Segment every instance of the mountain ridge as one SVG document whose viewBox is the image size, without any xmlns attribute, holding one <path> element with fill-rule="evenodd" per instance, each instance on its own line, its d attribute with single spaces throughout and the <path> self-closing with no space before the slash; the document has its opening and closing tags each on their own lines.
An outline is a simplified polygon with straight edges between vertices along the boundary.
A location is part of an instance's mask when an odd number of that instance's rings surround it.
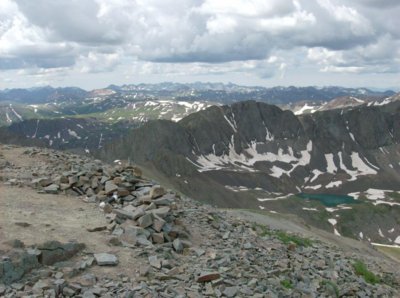
<svg viewBox="0 0 400 298">
<path fill-rule="evenodd" d="M 388 113 L 383 107 L 365 106 L 345 111 L 338 110 L 300 116 L 267 104 L 248 101 L 227 106 L 213 107 L 190 115 L 177 123 L 166 121 L 152 121 L 132 131 L 120 140 L 116 140 L 103 149 L 100 156 L 106 159 L 127 159 L 153 169 L 175 188 L 198 200 L 224 207 L 247 207 L 273 210 L 280 209 L 284 212 L 290 211 L 278 205 L 292 204 L 286 199 L 300 192 L 311 193 L 351 194 L 358 199 L 361 205 L 342 206 L 336 209 L 337 214 L 343 213 L 342 208 L 361 210 L 366 205 L 372 208 L 363 212 L 376 219 L 376 224 L 387 230 L 399 224 L 374 213 L 379 209 L 382 214 L 395 212 L 400 204 L 396 199 L 386 196 L 384 192 L 399 192 L 400 168 L 397 162 L 399 154 L 400 124 L 399 111 Z M 391 243 L 396 239 L 390 237 L 382 239 L 377 230 L 363 230 L 363 234 L 376 241 Z M 359 234 L 353 231 L 349 235 L 357 239 Z M 297 201 L 305 211 L 310 208 Z M 353 223 L 357 228 L 361 228 L 359 224 Z M 342 225 L 348 227 L 344 221 Z"/>
</svg>

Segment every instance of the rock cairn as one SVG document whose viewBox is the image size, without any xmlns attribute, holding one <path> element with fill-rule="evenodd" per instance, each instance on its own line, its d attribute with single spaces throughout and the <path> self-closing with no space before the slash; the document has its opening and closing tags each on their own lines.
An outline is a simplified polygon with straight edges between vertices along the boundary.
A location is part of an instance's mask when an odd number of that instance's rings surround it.
<svg viewBox="0 0 400 298">
<path fill-rule="evenodd" d="M 114 167 L 102 167 L 100 161 L 96 161 L 77 165 L 72 164 L 71 169 L 60 174 L 53 174 L 51 178 L 47 176 L 34 178 L 30 184 L 41 192 L 54 194 L 61 193 L 81 197 L 86 202 L 99 204 L 109 221 L 109 225 L 105 227 L 95 227 L 94 230 L 109 229 L 114 237 L 109 242 L 129 247 L 133 247 L 138 245 L 145 246 L 167 242 L 172 242 L 176 251 L 182 252 L 182 246 L 189 245 L 184 241 L 180 241 L 178 237 L 189 238 L 183 227 L 176 224 L 176 194 L 167 191 L 161 186 L 142 178 L 142 171 L 136 166 L 118 164 Z"/>
<path fill-rule="evenodd" d="M 297 235 L 274 230 L 229 216 L 227 212 L 177 195 L 154 182 L 143 178 L 140 169 L 132 165 L 103 166 L 101 162 L 74 155 L 39 149 L 28 149 L 25 154 L 32 155 L 44 155 L 47 161 L 41 165 L 37 164 L 30 168 L 30 175 L 17 175 L 21 171 L 8 165 L 10 176 L 4 183 L 18 185 L 31 185 L 44 193 L 66 193 L 80 198 L 83 202 L 97 204 L 108 220 L 108 225 L 88 228 L 93 232 L 108 231 L 106 240 L 115 253 L 97 252 L 80 256 L 67 265 L 63 262 L 37 268 L 19 280 L 7 285 L 0 282 L 0 296 L 15 297 L 213 297 L 394 297 L 400 289 L 399 271 L 389 271 L 382 269 L 386 260 L 357 254 L 314 240 L 304 239 Z M 120 275 L 117 279 L 91 270 L 95 267 L 122 266 L 118 258 L 118 250 L 130 250 L 135 261 L 135 267 L 131 275 Z M 369 270 L 378 276 L 380 282 L 370 283 L 354 271 L 354 261 L 361 258 L 367 265 Z"/>
</svg>

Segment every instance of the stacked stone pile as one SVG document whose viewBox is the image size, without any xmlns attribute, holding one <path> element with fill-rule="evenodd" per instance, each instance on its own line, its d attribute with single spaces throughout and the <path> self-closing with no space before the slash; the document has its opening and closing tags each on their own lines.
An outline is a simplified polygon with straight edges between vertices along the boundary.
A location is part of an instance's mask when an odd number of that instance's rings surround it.
<svg viewBox="0 0 400 298">
<path fill-rule="evenodd" d="M 25 150 L 24 154 L 35 157 L 44 158 L 45 162 L 39 162 L 24 172 L 22 177 L 16 174 L 14 178 L 8 179 L 7 183 L 14 185 L 29 185 L 43 193 L 56 194 L 61 193 L 82 198 L 85 202 L 99 204 L 106 214 L 110 224 L 103 228 L 111 231 L 114 237 L 110 241 L 126 246 L 158 244 L 166 242 L 173 242 L 175 247 L 180 251 L 182 246 L 188 246 L 190 242 L 177 240 L 179 237 L 187 239 L 188 235 L 184 228 L 178 224 L 177 213 L 177 196 L 172 192 L 168 192 L 161 186 L 152 181 L 143 178 L 141 168 L 117 161 L 115 166 L 104 166 L 101 161 L 91 159 L 77 155 L 63 153 L 50 150 L 33 148 Z"/>
</svg>

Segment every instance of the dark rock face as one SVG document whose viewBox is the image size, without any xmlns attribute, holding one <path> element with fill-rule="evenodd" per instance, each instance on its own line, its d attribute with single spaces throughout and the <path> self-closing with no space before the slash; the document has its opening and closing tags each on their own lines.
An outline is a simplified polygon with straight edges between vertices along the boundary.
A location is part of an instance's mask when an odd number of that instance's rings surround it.
<svg viewBox="0 0 400 298">
<path fill-rule="evenodd" d="M 0 263 L 0 283 L 9 284 L 22 278 L 24 274 L 30 271 L 35 268 L 39 267 L 40 265 L 36 256 L 25 251 L 20 251 L 15 251 L 6 258 L 4 258 Z"/>
<path fill-rule="evenodd" d="M 336 110 L 297 117 L 292 113 L 266 104 L 249 101 L 235 104 L 231 106 L 213 107 L 186 117 L 177 124 L 167 121 L 155 121 L 133 131 L 119 142 L 108 145 L 101 155 L 106 158 L 130 159 L 138 163 L 151 163 L 160 171 L 167 175 L 185 174 L 195 178 L 203 171 L 214 180 L 222 180 L 213 171 L 221 172 L 227 180 L 246 181 L 248 176 L 260 176 L 260 180 L 266 180 L 262 187 L 274 184 L 268 191 L 276 191 L 279 186 L 285 183 L 286 193 L 292 192 L 296 186 L 301 189 L 307 186 L 304 180 L 312 177 L 312 170 L 321 171 L 332 179 L 339 173 L 347 177 L 353 170 L 359 181 L 366 175 L 361 175 L 362 169 L 356 169 L 365 165 L 373 170 L 381 167 L 377 163 L 380 147 L 397 146 L 399 121 L 398 113 L 387 113 L 375 107 L 365 107 L 344 111 Z M 336 168 L 335 172 L 329 173 L 326 154 L 332 154 L 333 163 Z M 353 152 L 357 152 L 361 160 L 355 160 Z M 399 181 L 397 175 L 390 180 Z M 343 166 L 339 166 L 341 157 Z"/>
<path fill-rule="evenodd" d="M 85 245 L 81 243 L 71 242 L 64 244 L 57 241 L 50 241 L 37 246 L 36 248 L 21 249 L 12 249 L 9 253 L 5 254 L 0 262 L 0 283 L 9 284 L 19 280 L 27 273 L 34 269 L 44 265 L 52 265 L 56 263 L 70 259 L 72 257 L 85 247 Z"/>
<path fill-rule="evenodd" d="M 49 241 L 51 242 L 46 242 L 38 246 L 38 248 L 41 252 L 39 258 L 39 262 L 44 265 L 51 265 L 57 262 L 60 262 L 68 259 L 75 255 L 78 252 L 83 249 L 84 249 L 85 245 L 81 243 L 71 242 L 64 244 L 57 241 Z"/>
<path fill-rule="evenodd" d="M 125 156 L 134 155 L 136 160 L 142 161 L 156 159 L 156 154 L 159 150 L 163 150 L 184 155 L 190 154 L 191 143 L 189 137 L 190 137 L 184 129 L 179 124 L 165 120 L 161 120 L 159 121 L 152 121 L 146 124 L 147 129 L 139 129 L 134 131 L 134 133 L 129 133 L 127 138 L 123 138 L 119 141 L 108 144 L 107 150 L 110 150 L 111 155 L 116 156 Z"/>
</svg>

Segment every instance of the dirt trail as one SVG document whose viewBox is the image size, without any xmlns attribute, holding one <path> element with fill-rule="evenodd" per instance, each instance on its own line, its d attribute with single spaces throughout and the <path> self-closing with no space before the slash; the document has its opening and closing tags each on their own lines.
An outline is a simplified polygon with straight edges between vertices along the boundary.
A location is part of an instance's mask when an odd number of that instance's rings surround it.
<svg viewBox="0 0 400 298">
<path fill-rule="evenodd" d="M 107 220 L 97 204 L 84 203 L 81 198 L 59 194 L 57 195 L 39 193 L 30 187 L 21 187 L 4 185 L 3 181 L 14 178 L 30 182 L 34 177 L 25 169 L 48 163 L 46 155 L 38 155 L 32 156 L 22 153 L 28 149 L 10 146 L 0 146 L 0 158 L 12 164 L 11 169 L 0 169 L 0 250 L 8 251 L 12 240 L 18 239 L 24 242 L 26 246 L 43 243 L 54 239 L 63 243 L 73 240 L 85 243 L 86 247 L 84 253 L 92 253 L 109 252 L 118 255 L 120 265 L 116 267 L 101 268 L 94 266 L 88 271 L 96 271 L 97 276 L 106 276 L 115 277 L 120 274 L 133 275 L 137 268 L 137 262 L 131 249 L 122 247 L 109 246 L 108 241 L 110 236 L 108 231 L 88 232 L 87 228 L 107 225 Z"/>
<path fill-rule="evenodd" d="M 85 230 L 91 226 L 98 226 L 107 224 L 104 217 L 97 208 L 91 205 L 85 204 L 76 198 L 59 195 L 38 194 L 32 189 L 0 186 L 0 219 L 1 247 L 8 241 L 14 239 L 19 239 L 24 241 L 28 245 L 43 242 L 49 240 L 57 240 L 61 242 L 65 242 L 71 240 L 81 241 L 91 239 L 87 242 L 93 250 L 99 246 L 103 248 L 99 240 L 103 237 L 97 233 L 90 233 Z M 29 226 L 23 227 L 24 222 Z"/>
<path fill-rule="evenodd" d="M 39 194 L 28 188 L 20 188 L 4 186 L 0 186 L 0 250 L 10 250 L 10 241 L 17 239 L 21 240 L 27 245 L 37 244 L 52 240 L 57 240 L 63 243 L 73 240 L 85 243 L 86 247 L 85 253 L 97 253 L 102 252 L 117 253 L 121 264 L 117 267 L 100 268 L 95 266 L 90 271 L 96 271 L 96 275 L 100 275 L 115 277 L 121 274 L 128 274 L 132 275 L 137 268 L 134 256 L 131 249 L 125 248 L 108 246 L 107 241 L 109 236 L 108 231 L 92 232 L 85 230 L 90 227 L 103 226 L 107 224 L 105 217 L 95 204 L 86 204 L 77 198 L 60 195 Z M 24 223 L 29 225 L 24 227 Z"/>
</svg>

